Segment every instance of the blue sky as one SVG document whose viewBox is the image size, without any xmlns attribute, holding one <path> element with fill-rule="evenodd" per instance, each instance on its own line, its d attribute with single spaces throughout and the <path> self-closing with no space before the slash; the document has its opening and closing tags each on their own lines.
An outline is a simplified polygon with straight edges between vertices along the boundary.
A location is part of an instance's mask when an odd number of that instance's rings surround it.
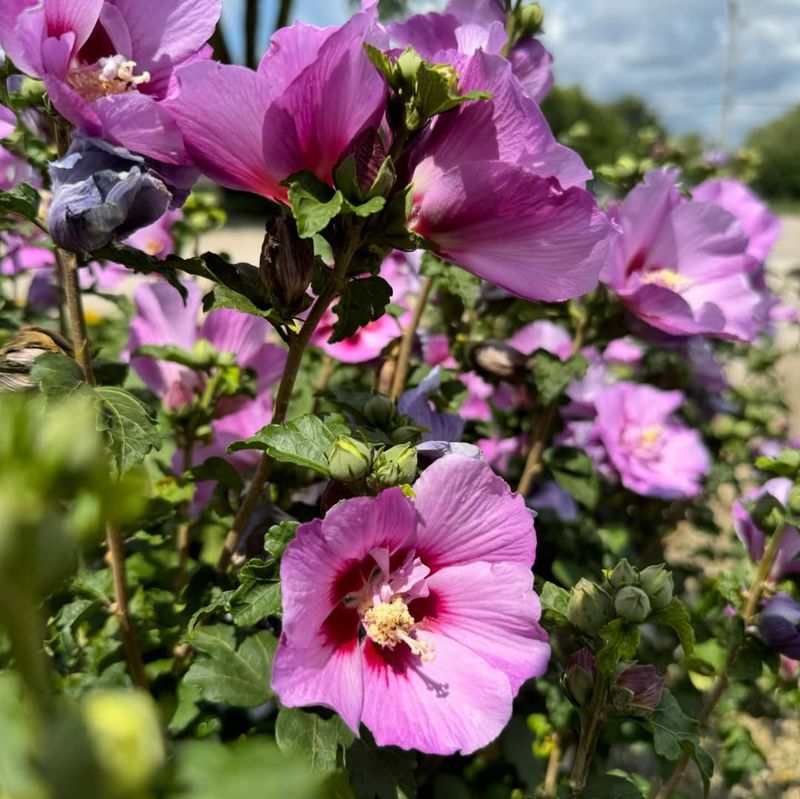
<svg viewBox="0 0 800 799">
<path fill-rule="evenodd" d="M 610 100 L 624 93 L 640 94 L 657 110 L 673 132 L 698 130 L 714 141 L 719 131 L 727 24 L 726 0 L 545 0 L 545 43 L 554 55 L 556 80 L 565 84 L 579 83 L 593 97 Z M 735 69 L 735 101 L 730 121 L 729 142 L 738 145 L 749 130 L 800 103 L 800 0 L 738 0 L 741 9 Z M 348 15 L 348 0 L 295 0 L 295 18 L 318 25 L 341 23 Z M 262 0 L 263 43 L 266 47 L 277 0 Z M 241 18 L 243 0 L 224 0 L 224 18 L 233 20 Z M 425 9 L 443 7 L 442 3 L 424 2 Z"/>
</svg>

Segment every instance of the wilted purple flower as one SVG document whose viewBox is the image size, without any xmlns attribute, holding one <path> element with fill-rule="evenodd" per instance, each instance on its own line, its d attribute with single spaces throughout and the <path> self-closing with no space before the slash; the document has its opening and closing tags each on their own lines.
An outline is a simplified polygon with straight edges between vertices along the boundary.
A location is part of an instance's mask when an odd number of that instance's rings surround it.
<svg viewBox="0 0 800 799">
<path fill-rule="evenodd" d="M 759 563 L 763 557 L 765 549 L 765 535 L 756 524 L 744 503 L 755 503 L 765 494 L 770 495 L 783 505 L 787 505 L 793 484 L 790 479 L 777 477 L 770 480 L 734 501 L 732 511 L 734 530 L 746 549 L 749 557 L 755 563 Z M 770 580 L 777 582 L 787 575 L 800 572 L 800 532 L 794 526 L 786 526 L 779 549 L 769 575 Z"/>
<path fill-rule="evenodd" d="M 536 541 L 532 517 L 522 501 L 483 461 L 451 455 L 429 466 L 413 486 L 413 500 L 394 487 L 375 497 L 358 497 L 337 503 L 323 518 L 301 525 L 281 560 L 283 628 L 272 671 L 272 687 L 284 706 L 324 705 L 333 708 L 355 733 L 363 722 L 379 746 L 391 745 L 437 754 L 470 753 L 492 741 L 509 721 L 513 698 L 524 681 L 545 672 L 549 655 L 546 632 L 539 626 L 540 604 L 530 581 Z"/>
<path fill-rule="evenodd" d="M 766 645 L 779 653 L 795 660 L 800 660 L 800 605 L 789 595 L 785 593 L 779 593 L 764 605 L 759 616 L 758 625 L 762 639 Z"/>
<path fill-rule="evenodd" d="M 678 173 L 674 169 L 650 172 L 613 213 L 622 231 L 611 250 L 601 278 L 633 313 L 649 324 L 672 335 L 706 334 L 717 337 L 753 341 L 766 322 L 766 309 L 763 296 L 753 287 L 751 275 L 758 262 L 748 253 L 749 241 L 735 217 L 717 204 L 685 199 L 677 185 Z"/>
<path fill-rule="evenodd" d="M 756 196 L 746 185 L 732 178 L 719 178 L 707 180 L 692 190 L 692 195 L 695 200 L 717 204 L 735 216 L 748 238 L 747 252 L 759 262 L 763 262 L 780 236 L 781 226 L 779 218 L 768 210 L 767 205 Z"/>
<path fill-rule="evenodd" d="M 53 240 L 60 246 L 76 252 L 90 251 L 103 247 L 113 240 L 123 238 L 159 219 L 171 204 L 182 202 L 186 189 L 167 183 L 162 175 L 153 170 L 145 159 L 104 141 L 76 137 L 66 155 L 49 166 L 53 184 L 53 197 L 48 214 L 48 223 Z M 179 179 L 187 176 L 179 174 Z"/>
<path fill-rule="evenodd" d="M 188 163 L 179 129 L 162 102 L 175 94 L 174 70 L 179 66 L 210 57 L 210 48 L 204 46 L 220 16 L 221 0 L 25 0 L 12 0 L 5 5 L 0 20 L 0 44 L 18 68 L 29 75 L 43 79 L 47 92 L 58 112 L 90 136 L 102 138 L 158 160 L 176 164 Z"/>
<path fill-rule="evenodd" d="M 344 26 L 321 29 L 300 23 L 276 32 L 257 71 L 209 62 L 195 63 L 179 70 L 177 80 L 180 90 L 167 104 L 176 117 L 186 141 L 187 148 L 202 171 L 224 186 L 280 200 L 287 199 L 287 189 L 280 183 L 297 172 L 310 169 L 319 179 L 332 184 L 332 171 L 355 138 L 365 130 L 378 127 L 385 112 L 387 89 L 384 79 L 371 64 L 363 44 L 386 45 L 386 34 L 378 24 L 375 6 L 353 16 Z"/>
<path fill-rule="evenodd" d="M 710 467 L 708 454 L 698 433 L 674 420 L 671 416 L 683 402 L 684 396 L 681 391 L 662 391 L 651 386 L 626 382 L 620 382 L 601 391 L 595 401 L 597 410 L 596 429 L 611 462 L 628 489 L 642 495 L 660 497 L 664 499 L 679 499 L 694 496 L 701 491 L 700 481 L 708 472 Z"/>
<path fill-rule="evenodd" d="M 443 13 L 433 13 L 414 15 L 404 22 L 390 24 L 389 29 L 393 42 L 402 47 L 410 45 L 425 59 L 435 63 L 444 60 L 442 51 L 452 51 L 471 56 L 478 48 L 490 54 L 500 54 L 508 41 L 506 30 L 506 12 L 501 2 L 494 0 L 450 0 Z M 551 68 L 552 56 L 536 38 L 524 37 L 508 53 L 513 73 L 531 99 L 541 103 L 554 83 Z"/>
<path fill-rule="evenodd" d="M 440 382 L 440 368 L 437 366 L 415 387 L 404 392 L 398 400 L 397 407 L 399 412 L 408 416 L 417 424 L 428 430 L 422 436 L 422 441 L 451 442 L 456 442 L 460 440 L 463 432 L 464 422 L 457 414 L 436 411 L 428 397 L 439 392 Z"/>
</svg>

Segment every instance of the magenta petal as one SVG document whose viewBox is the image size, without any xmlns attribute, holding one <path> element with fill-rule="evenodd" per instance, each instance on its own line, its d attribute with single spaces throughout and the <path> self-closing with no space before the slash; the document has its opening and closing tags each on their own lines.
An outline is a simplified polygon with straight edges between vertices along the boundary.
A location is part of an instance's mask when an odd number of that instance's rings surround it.
<svg viewBox="0 0 800 799">
<path fill-rule="evenodd" d="M 74 33 L 75 37 L 74 50 L 78 51 L 88 39 L 95 27 L 105 0 L 45 0 L 44 5 L 47 27 L 47 36 L 55 38 L 59 38 L 66 33 Z"/>
<path fill-rule="evenodd" d="M 536 541 L 533 519 L 521 496 L 512 492 L 507 483 L 495 474 L 487 462 L 452 454 L 439 460 L 426 469 L 414 485 L 415 504 L 421 520 L 417 533 L 417 551 L 427 565 L 434 569 L 480 561 L 495 563 L 507 561 L 531 567 L 535 555 Z"/>
<path fill-rule="evenodd" d="M 323 44 L 338 28 L 333 26 L 321 28 L 296 21 L 293 25 L 278 30 L 271 36 L 269 49 L 263 57 L 258 67 L 258 71 L 270 84 L 274 96 L 279 96 L 292 81 L 308 66 L 315 60 Z"/>
<path fill-rule="evenodd" d="M 0 45 L 14 64 L 23 72 L 34 77 L 40 77 L 44 74 L 41 58 L 41 45 L 46 36 L 46 21 L 44 8 L 34 0 L 4 0 L 0 21 Z"/>
<path fill-rule="evenodd" d="M 608 221 L 587 192 L 576 188 L 561 191 L 551 182 L 538 177 L 522 167 L 495 161 L 463 165 L 454 169 L 432 183 L 419 202 L 417 215 L 410 225 L 415 231 L 433 243 L 442 255 L 463 268 L 524 298 L 549 301 L 561 301 L 582 295 L 595 288 L 607 251 Z"/>
<path fill-rule="evenodd" d="M 12 111 L 4 106 L 0 105 L 0 139 L 5 138 L 13 132 L 16 126 L 16 116 Z"/>
<path fill-rule="evenodd" d="M 386 87 L 384 80 L 369 60 L 363 46 L 372 23 L 372 14 L 358 14 L 325 41 L 316 60 L 303 71 L 268 109 L 263 121 L 263 158 L 271 171 L 280 181 L 301 170 L 309 170 L 322 180 L 332 183 L 332 172 L 342 153 L 363 129 L 379 125 L 385 109 Z"/>
<path fill-rule="evenodd" d="M 458 49 L 458 43 L 456 37 L 456 31 L 460 21 L 450 14 L 431 13 L 415 15 L 403 22 L 391 22 L 388 27 L 392 42 L 402 49 L 408 46 L 412 46 L 422 58 L 430 61 L 441 51 L 454 50 Z"/>
<path fill-rule="evenodd" d="M 420 636 L 435 647 L 435 659 L 424 663 L 399 646 L 396 651 L 380 650 L 367 640 L 364 649 L 364 704 L 362 720 L 372 733 L 378 746 L 396 746 L 432 754 L 449 755 L 458 752 L 469 754 L 490 743 L 501 733 L 511 716 L 512 693 L 507 677 L 469 649 L 438 633 L 419 632 Z"/>
<path fill-rule="evenodd" d="M 541 675 L 546 671 L 550 653 L 546 633 L 538 623 L 541 613 L 540 601 L 533 590 L 533 578 L 529 568 L 522 564 L 477 562 L 465 565 L 448 567 L 437 571 L 428 578 L 428 587 L 436 599 L 436 615 L 425 622 L 426 629 L 432 629 L 470 649 L 508 677 L 512 692 L 516 693 L 525 680 Z"/>
<path fill-rule="evenodd" d="M 272 198 L 284 198 L 286 192 L 268 170 L 264 162 L 262 146 L 264 115 L 272 97 L 270 86 L 261 76 L 242 67 L 202 61 L 177 70 L 179 93 L 164 103 L 175 118 L 183 134 L 187 149 L 203 172 L 226 187 L 248 191 Z"/>
<path fill-rule="evenodd" d="M 526 94 L 538 103 L 542 102 L 549 92 L 553 84 L 553 77 L 551 69 L 552 57 L 542 44 L 537 39 L 527 39 L 518 43 L 511 51 L 509 55 L 513 72 L 522 85 Z"/>
<path fill-rule="evenodd" d="M 631 295 L 622 295 L 622 300 L 641 318 L 653 326 L 673 335 L 685 335 L 702 334 L 719 335 L 724 331 L 725 319 L 721 311 L 715 304 L 705 303 L 694 310 L 687 300 L 679 294 L 661 286 L 653 285 L 646 285 Z"/>
</svg>

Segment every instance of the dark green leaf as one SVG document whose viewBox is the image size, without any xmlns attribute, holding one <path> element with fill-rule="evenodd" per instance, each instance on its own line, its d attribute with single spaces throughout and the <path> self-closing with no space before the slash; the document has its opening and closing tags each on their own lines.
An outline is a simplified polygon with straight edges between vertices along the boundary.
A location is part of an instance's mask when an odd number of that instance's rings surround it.
<svg viewBox="0 0 800 799">
<path fill-rule="evenodd" d="M 275 739 L 283 753 L 303 756 L 310 772 L 324 776 L 336 770 L 340 757 L 340 751 L 351 745 L 355 737 L 345 723 L 336 715 L 326 720 L 315 714 L 296 709 L 281 708 L 278 714 L 275 729 Z"/>
<path fill-rule="evenodd" d="M 583 377 L 588 366 L 586 359 L 582 355 L 577 355 L 563 362 L 556 356 L 540 349 L 533 355 L 533 368 L 534 378 L 540 402 L 546 405 L 556 400 L 563 393 L 573 380 L 577 380 Z"/>
<path fill-rule="evenodd" d="M 416 764 L 416 757 L 414 753 L 391 747 L 378 747 L 365 740 L 356 740 L 346 752 L 346 763 L 351 786 L 358 799 L 400 799 L 404 797 L 411 799 L 417 795 L 414 771 Z"/>
<path fill-rule="evenodd" d="M 251 626 L 271 615 L 281 615 L 281 599 L 280 582 L 276 579 L 274 564 L 258 560 L 252 560 L 239 571 L 240 585 L 230 598 L 231 610 L 235 623 L 240 626 Z"/>
<path fill-rule="evenodd" d="M 155 423 L 146 406 L 128 392 L 118 387 L 105 386 L 94 389 L 98 404 L 98 427 L 107 434 L 110 451 L 118 472 L 122 474 L 141 462 L 151 450 L 161 448 L 161 439 Z"/>
<path fill-rule="evenodd" d="M 596 665 L 602 672 L 611 673 L 620 661 L 634 658 L 639 643 L 640 635 L 638 625 L 624 622 L 620 619 L 615 619 L 602 627 L 599 634 L 605 644 L 596 654 Z"/>
<path fill-rule="evenodd" d="M 596 507 L 600 497 L 602 486 L 601 479 L 595 471 L 591 460 L 586 453 L 576 448 L 566 447 L 559 447 L 555 449 L 548 449 L 544 455 L 544 459 L 557 483 L 580 503 L 592 511 Z"/>
<path fill-rule="evenodd" d="M 677 701 L 668 689 L 664 689 L 661 701 L 648 720 L 642 723 L 653 733 L 653 740 L 655 751 L 660 755 L 672 761 L 678 760 L 682 752 L 684 744 L 696 745 L 699 741 L 697 729 L 697 722 L 684 714 Z"/>
<path fill-rule="evenodd" d="M 345 202 L 343 194 L 339 191 L 334 191 L 310 172 L 306 171 L 292 176 L 283 184 L 288 186 L 289 199 L 297 226 L 298 235 L 302 238 L 308 238 L 322 232 L 334 217 L 341 213 Z"/>
<path fill-rule="evenodd" d="M 218 482 L 227 487 L 237 491 L 241 490 L 243 483 L 241 475 L 229 461 L 220 457 L 213 457 L 207 459 L 200 464 L 189 470 L 195 480 L 200 481 L 212 480 Z"/>
<path fill-rule="evenodd" d="M 333 327 L 333 333 L 329 340 L 331 344 L 350 337 L 360 328 L 381 317 L 392 296 L 392 288 L 386 280 L 378 276 L 372 276 L 351 280 L 346 286 L 333 310 L 338 318 Z"/>
<path fill-rule="evenodd" d="M 26 183 L 22 183 L 9 191 L 0 190 L 0 213 L 12 213 L 18 215 L 31 222 L 36 222 L 40 201 L 39 191 Z"/>
<path fill-rule="evenodd" d="M 245 639 L 237 648 L 234 628 L 223 625 L 203 627 L 191 635 L 188 640 L 192 646 L 199 654 L 184 678 L 186 682 L 198 688 L 203 699 L 241 707 L 254 707 L 262 704 L 271 697 L 270 680 L 272 661 L 278 641 L 269 632 L 260 632 Z"/>
<path fill-rule="evenodd" d="M 80 390 L 88 388 L 84 382 L 83 371 L 76 361 L 64 354 L 46 352 L 36 358 L 31 368 L 31 378 L 39 384 L 42 392 L 47 400 L 60 400 Z"/>
<path fill-rule="evenodd" d="M 576 797 L 582 797 L 582 799 L 643 799 L 643 794 L 633 783 L 623 777 L 608 774 L 608 775 L 590 777 L 585 787 Z"/>
<path fill-rule="evenodd" d="M 424 275 L 435 278 L 438 289 L 445 291 L 459 298 L 467 310 L 473 309 L 475 305 L 480 289 L 481 282 L 479 278 L 466 271 L 444 261 L 430 253 L 424 253 L 422 260 L 421 270 Z"/>
<path fill-rule="evenodd" d="M 265 318 L 274 324 L 278 324 L 282 321 L 280 315 L 272 309 L 261 309 L 253 301 L 243 294 L 223 285 L 216 285 L 212 291 L 205 295 L 203 302 L 203 308 L 205 312 L 220 309 L 231 309 L 251 315 Z"/>
<path fill-rule="evenodd" d="M 292 463 L 312 469 L 327 477 L 329 477 L 328 454 L 338 436 L 350 434 L 349 428 L 343 424 L 340 416 L 330 416 L 325 420 L 313 414 L 307 414 L 290 422 L 268 425 L 249 439 L 232 444 L 229 448 L 229 452 L 251 449 L 266 451 L 277 461 Z"/>
<path fill-rule="evenodd" d="M 671 627 L 677 634 L 684 651 L 685 655 L 691 655 L 694 647 L 694 632 L 689 614 L 684 605 L 677 597 L 673 597 L 669 605 L 651 615 L 647 621 L 651 623 Z"/>
<path fill-rule="evenodd" d="M 295 535 L 299 522 L 292 520 L 285 520 L 273 526 L 269 529 L 265 538 L 264 545 L 265 550 L 277 560 L 281 558 L 286 547 Z"/>
</svg>

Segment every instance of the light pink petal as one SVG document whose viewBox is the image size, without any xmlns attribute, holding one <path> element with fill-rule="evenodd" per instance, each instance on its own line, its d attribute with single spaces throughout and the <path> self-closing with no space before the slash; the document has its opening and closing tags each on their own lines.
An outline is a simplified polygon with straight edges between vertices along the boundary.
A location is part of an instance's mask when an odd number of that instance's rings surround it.
<svg viewBox="0 0 800 799">
<path fill-rule="evenodd" d="M 496 0 L 449 0 L 446 6 L 446 13 L 452 14 L 463 24 L 471 23 L 486 26 L 498 21 L 505 23 L 505 12 L 501 3 Z"/>
<path fill-rule="evenodd" d="M 419 201 L 410 227 L 433 243 L 444 257 L 463 268 L 524 298 L 548 301 L 560 301 L 582 295 L 595 288 L 607 251 L 609 224 L 589 193 L 577 188 L 561 191 L 554 183 L 536 176 L 524 168 L 498 161 L 465 165 L 451 170 L 433 183 Z"/>
<path fill-rule="evenodd" d="M 104 0 L 45 0 L 44 4 L 47 28 L 47 36 L 55 38 L 59 38 L 68 32 L 75 35 L 74 47 L 76 53 L 88 39 L 95 27 L 100 15 Z"/>
<path fill-rule="evenodd" d="M 550 653 L 546 633 L 539 624 L 541 609 L 538 597 L 533 590 L 533 578 L 529 568 L 521 564 L 480 562 L 440 569 L 427 579 L 432 599 L 422 600 L 435 609 L 432 616 L 426 617 L 425 630 L 432 629 L 470 649 L 493 666 L 504 672 L 509 679 L 512 692 L 516 693 L 525 680 L 541 675 L 546 671 Z"/>
<path fill-rule="evenodd" d="M 210 62 L 199 62 L 180 69 L 176 72 L 179 88 L 178 94 L 167 101 L 166 105 L 175 118 L 183 134 L 187 149 L 194 161 L 205 174 L 227 187 L 251 192 L 274 198 L 285 198 L 286 191 L 272 175 L 265 164 L 262 145 L 264 118 L 271 96 L 269 85 L 261 76 L 243 67 L 223 65 Z"/>
<path fill-rule="evenodd" d="M 498 736 L 510 719 L 512 707 L 512 692 L 507 677 L 469 649 L 438 633 L 420 633 L 435 649 L 434 661 L 423 663 L 402 645 L 393 650 L 380 650 L 367 639 L 364 649 L 364 703 L 362 721 L 370 730 L 379 746 L 396 746 L 432 754 L 449 755 L 458 752 L 469 754 L 488 744 Z"/>
<path fill-rule="evenodd" d="M 507 340 L 508 344 L 528 356 L 538 349 L 543 349 L 559 357 L 562 361 L 568 359 L 572 352 L 573 344 L 571 335 L 561 326 L 546 320 L 539 320 L 521 328 Z"/>
<path fill-rule="evenodd" d="M 531 567 L 535 556 L 536 540 L 533 519 L 521 496 L 512 492 L 507 483 L 495 474 L 487 462 L 451 454 L 439 460 L 426 469 L 414 485 L 415 503 L 420 519 L 417 534 L 417 550 L 425 563 L 433 569 L 481 560 L 493 563 L 508 561 Z"/>
<path fill-rule="evenodd" d="M 719 335 L 730 338 L 752 343 L 767 323 L 767 309 L 764 296 L 753 289 L 745 274 L 739 273 L 718 279 L 699 282 L 682 293 L 683 298 L 693 307 L 702 307 L 707 304 L 717 307 L 724 317 L 724 327 Z"/>
<path fill-rule="evenodd" d="M 16 126 L 16 116 L 12 111 L 4 106 L 0 105 L 0 139 L 5 138 L 13 132 Z"/>
<path fill-rule="evenodd" d="M 622 301 L 647 323 L 668 333 L 678 336 L 700 334 L 718 335 L 724 331 L 725 317 L 716 305 L 706 303 L 698 308 L 692 308 L 681 295 L 666 288 L 655 285 L 645 285 L 633 294 L 621 296 Z"/>
<path fill-rule="evenodd" d="M 34 0 L 4 0 L 0 20 L 0 45 L 17 68 L 32 77 L 43 77 L 43 68 L 41 54 L 42 43 L 46 36 L 46 17 L 44 8 Z"/>
<path fill-rule="evenodd" d="M 551 69 L 553 58 L 541 43 L 536 39 L 530 38 L 521 41 L 511 49 L 509 56 L 513 73 L 520 82 L 526 94 L 540 104 L 548 94 L 553 84 L 553 77 Z"/>
<path fill-rule="evenodd" d="M 338 28 L 333 26 L 321 28 L 297 21 L 292 25 L 278 30 L 271 36 L 269 48 L 263 57 L 258 67 L 258 71 L 270 85 L 274 97 L 278 97 L 300 73 L 316 59 L 323 44 Z"/>
</svg>

